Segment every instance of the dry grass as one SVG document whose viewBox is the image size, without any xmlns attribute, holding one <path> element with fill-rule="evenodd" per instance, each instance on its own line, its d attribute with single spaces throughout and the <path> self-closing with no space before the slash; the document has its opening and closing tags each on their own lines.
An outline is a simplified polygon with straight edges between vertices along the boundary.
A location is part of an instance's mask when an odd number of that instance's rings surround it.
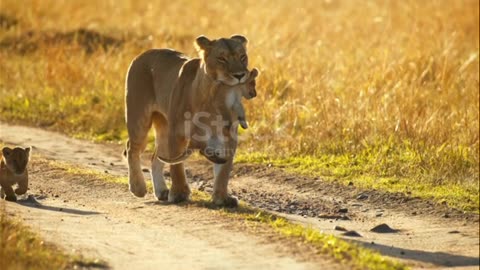
<svg viewBox="0 0 480 270">
<path fill-rule="evenodd" d="M 217 37 L 240 33 L 250 38 L 250 62 L 262 70 L 258 85 L 259 96 L 246 105 L 251 128 L 244 133 L 246 140 L 239 146 L 243 153 L 257 152 L 277 158 L 296 156 L 331 161 L 330 168 L 339 162 L 355 167 L 350 176 L 394 177 L 416 179 L 435 185 L 451 184 L 465 186 L 478 193 L 479 159 L 479 2 L 471 0 L 405 1 L 218 1 L 55 1 L 51 0 L 29 1 L 1 0 L 0 11 L 18 20 L 18 25 L 0 28 L 0 119 L 44 126 L 81 136 L 118 140 L 125 138 L 123 119 L 123 86 L 126 69 L 134 56 L 151 47 L 172 47 L 194 56 L 193 39 L 200 34 Z M 83 28 L 93 30 L 119 40 L 120 45 L 110 49 L 91 50 L 83 41 L 73 42 L 64 36 Z M 32 48 L 23 44 L 35 44 Z"/>
<path fill-rule="evenodd" d="M 53 246 L 47 245 L 40 239 L 17 221 L 7 217 L 3 201 L 0 201 L 0 208 L 2 208 L 0 214 L 0 269 L 65 269 L 69 266 L 71 266 L 69 258 Z"/>
<path fill-rule="evenodd" d="M 20 222 L 17 217 L 12 217 L 12 214 L 7 214 L 5 210 L 6 206 L 3 200 L 0 200 L 0 269 L 9 270 L 38 269 L 38 270 L 63 269 L 102 269 L 107 268 L 106 264 L 97 260 L 88 260 L 80 256 L 67 254 L 61 249 L 50 243 L 46 243 L 36 234 Z"/>
</svg>

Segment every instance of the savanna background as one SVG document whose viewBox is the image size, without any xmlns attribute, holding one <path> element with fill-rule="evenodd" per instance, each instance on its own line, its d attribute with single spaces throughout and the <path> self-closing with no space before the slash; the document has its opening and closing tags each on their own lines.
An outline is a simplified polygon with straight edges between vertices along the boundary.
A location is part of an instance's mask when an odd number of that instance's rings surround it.
<svg viewBox="0 0 480 270">
<path fill-rule="evenodd" d="M 124 119 L 124 79 L 129 63 L 136 55 L 150 48 L 173 48 L 195 58 L 193 43 L 196 36 L 203 34 L 210 38 L 227 37 L 233 34 L 242 34 L 249 38 L 250 67 L 258 67 L 261 71 L 257 86 L 258 96 L 251 101 L 244 101 L 251 128 L 242 132 L 245 140 L 240 143 L 237 162 L 265 163 L 302 173 L 365 187 L 405 193 L 445 202 L 454 207 L 475 212 L 479 211 L 479 2 L 474 0 L 404 1 L 261 1 L 145 1 L 141 0 L 69 1 L 46 0 L 32 1 L 0 0 L 0 120 L 57 130 L 73 136 L 102 141 L 123 142 L 126 138 Z"/>
</svg>

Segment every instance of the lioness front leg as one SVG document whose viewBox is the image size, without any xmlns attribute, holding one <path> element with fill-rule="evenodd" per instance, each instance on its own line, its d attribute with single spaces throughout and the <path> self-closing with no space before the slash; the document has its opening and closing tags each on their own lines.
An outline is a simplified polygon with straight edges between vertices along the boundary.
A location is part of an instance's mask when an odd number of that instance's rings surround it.
<svg viewBox="0 0 480 270">
<path fill-rule="evenodd" d="M 223 164 L 214 164 L 214 183 L 212 199 L 215 204 L 221 206 L 232 207 L 236 207 L 238 204 L 238 199 L 234 196 L 228 194 L 228 184 L 230 175 L 233 165 L 233 157 Z"/>
<path fill-rule="evenodd" d="M 168 195 L 168 201 L 171 202 L 176 203 L 184 201 L 189 200 L 191 192 L 186 179 L 184 167 L 183 163 L 178 163 L 180 164 L 170 165 L 170 172 L 172 181 L 172 185 Z"/>
<path fill-rule="evenodd" d="M 155 150 L 152 159 L 151 174 L 153 186 L 155 197 L 159 200 L 164 201 L 168 200 L 169 190 L 165 182 L 163 172 L 165 164 L 157 159 L 157 153 L 164 153 L 168 146 L 168 133 L 166 132 L 168 128 L 168 124 L 165 119 L 162 115 L 158 113 L 154 113 L 152 117 L 152 122 L 154 127 L 155 133 Z"/>
<path fill-rule="evenodd" d="M 159 200 L 165 201 L 168 200 L 169 189 L 168 188 L 165 182 L 164 176 L 163 174 L 164 164 L 157 159 L 155 153 L 152 159 L 152 167 L 151 174 L 153 186 L 155 197 Z"/>
</svg>

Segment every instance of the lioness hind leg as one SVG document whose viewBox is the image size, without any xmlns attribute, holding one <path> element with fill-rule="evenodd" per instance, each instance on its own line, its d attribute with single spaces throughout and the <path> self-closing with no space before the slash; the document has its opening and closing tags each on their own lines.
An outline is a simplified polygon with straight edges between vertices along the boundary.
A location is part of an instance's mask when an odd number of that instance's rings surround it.
<svg viewBox="0 0 480 270">
<path fill-rule="evenodd" d="M 227 163 L 221 164 L 214 164 L 214 183 L 212 199 L 213 203 L 220 206 L 232 207 L 236 207 L 238 204 L 238 199 L 234 196 L 228 194 L 228 184 L 230 175 L 233 165 L 233 157 L 226 162 Z"/>
<path fill-rule="evenodd" d="M 161 152 L 162 149 L 166 149 L 168 143 L 167 132 L 168 126 L 167 122 L 163 116 L 157 112 L 152 115 L 152 121 L 155 132 L 155 149 L 154 153 L 152 157 L 151 172 L 152 181 L 154 190 L 155 197 L 159 200 L 165 201 L 169 199 L 168 198 L 169 191 L 165 181 L 163 173 L 164 167 L 164 163 L 159 161 L 157 158 L 157 153 Z"/>
<path fill-rule="evenodd" d="M 143 130 L 138 130 L 133 134 L 129 132 L 129 143 L 127 151 L 128 168 L 129 184 L 129 189 L 134 196 L 140 197 L 144 197 L 147 192 L 146 185 L 141 167 L 140 155 L 146 147 L 147 142 L 148 128 L 143 128 Z"/>
<path fill-rule="evenodd" d="M 180 164 L 170 165 L 170 172 L 172 180 L 172 184 L 171 189 L 168 195 L 168 201 L 171 202 L 176 203 L 184 201 L 189 200 L 191 192 L 186 179 L 184 167 L 183 163 L 178 163 Z"/>
</svg>

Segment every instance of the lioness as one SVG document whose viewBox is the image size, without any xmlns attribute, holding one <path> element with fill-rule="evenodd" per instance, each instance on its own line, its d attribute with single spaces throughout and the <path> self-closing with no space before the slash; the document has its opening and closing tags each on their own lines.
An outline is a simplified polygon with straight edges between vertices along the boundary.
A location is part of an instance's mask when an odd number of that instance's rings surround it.
<svg viewBox="0 0 480 270">
<path fill-rule="evenodd" d="M 155 132 L 155 153 L 152 163 L 151 173 L 156 199 L 177 202 L 188 200 L 190 192 L 185 176 L 183 162 L 190 151 L 197 149 L 214 163 L 214 185 L 213 200 L 217 205 L 237 206 L 237 199 L 226 192 L 236 146 L 236 128 L 231 125 L 231 120 L 226 112 L 218 112 L 219 106 L 211 104 L 219 101 L 214 101 L 215 85 L 221 83 L 232 86 L 246 82 L 248 75 L 247 39 L 239 34 L 228 38 L 210 40 L 202 35 L 195 40 L 195 46 L 201 58 L 190 59 L 178 51 L 166 49 L 155 49 L 144 52 L 133 60 L 127 72 L 125 103 L 127 128 L 129 139 L 127 147 L 127 156 L 129 171 L 129 189 L 135 196 L 142 197 L 146 195 L 146 187 L 140 164 L 140 153 L 146 148 L 148 131 L 153 125 Z M 171 163 L 170 172 L 172 179 L 172 186 L 169 192 L 163 177 L 164 163 Z M 204 125 L 191 125 L 191 121 L 186 121 L 189 116 Z M 191 136 L 201 132 L 203 136 Z M 223 124 L 218 132 L 218 123 Z M 160 160 L 154 157 L 158 155 Z"/>
<path fill-rule="evenodd" d="M 0 197 L 5 199 L 9 201 L 17 201 L 16 194 L 21 195 L 26 193 L 28 188 L 28 172 L 27 167 L 29 159 L 31 147 L 24 148 L 16 147 L 12 149 L 8 147 L 4 147 L 2 150 L 2 157 L 0 163 Z M 12 186 L 18 183 L 18 187 L 14 191 Z"/>
</svg>

